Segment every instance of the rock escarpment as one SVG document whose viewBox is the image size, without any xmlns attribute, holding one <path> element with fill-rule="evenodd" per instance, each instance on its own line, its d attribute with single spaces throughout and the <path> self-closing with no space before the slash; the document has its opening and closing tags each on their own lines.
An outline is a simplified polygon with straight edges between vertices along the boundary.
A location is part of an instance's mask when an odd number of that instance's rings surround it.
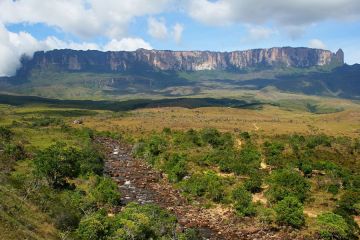
<svg viewBox="0 0 360 240">
<path fill-rule="evenodd" d="M 32 59 L 24 59 L 23 64 L 23 69 L 35 68 L 46 69 L 52 69 L 68 71 L 85 71 L 108 72 L 121 72 L 133 70 L 146 69 L 169 71 L 229 70 L 240 70 L 248 68 L 279 67 L 294 67 L 303 68 L 316 66 L 337 65 L 339 66 L 344 64 L 344 54 L 341 49 L 336 53 L 326 50 L 303 48 L 297 48 L 286 47 L 282 48 L 258 49 L 244 51 L 222 52 L 198 51 L 180 51 L 150 50 L 140 49 L 130 52 L 126 51 L 110 52 L 104 52 L 91 50 L 85 51 L 69 50 L 69 49 L 44 52 L 36 52 Z"/>
</svg>

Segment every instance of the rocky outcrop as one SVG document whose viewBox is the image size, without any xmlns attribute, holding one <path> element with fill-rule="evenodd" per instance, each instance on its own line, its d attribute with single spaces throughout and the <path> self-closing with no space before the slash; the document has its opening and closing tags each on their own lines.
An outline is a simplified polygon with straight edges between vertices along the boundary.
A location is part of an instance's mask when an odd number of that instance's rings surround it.
<svg viewBox="0 0 360 240">
<path fill-rule="evenodd" d="M 36 67 L 42 69 L 53 69 L 71 71 L 119 72 L 144 69 L 151 69 L 169 71 L 188 71 L 211 70 L 240 70 L 248 68 L 279 67 L 296 67 L 303 68 L 315 66 L 336 65 L 344 65 L 344 52 L 340 49 L 336 54 L 330 51 L 317 49 L 284 47 L 285 48 L 257 49 L 253 50 L 226 52 L 194 51 L 173 51 L 151 50 L 140 49 L 132 52 L 122 51 L 114 52 L 88 51 L 64 50 L 56 50 L 45 52 L 36 52 L 33 58 L 23 60 L 23 66 L 27 69 Z"/>
</svg>

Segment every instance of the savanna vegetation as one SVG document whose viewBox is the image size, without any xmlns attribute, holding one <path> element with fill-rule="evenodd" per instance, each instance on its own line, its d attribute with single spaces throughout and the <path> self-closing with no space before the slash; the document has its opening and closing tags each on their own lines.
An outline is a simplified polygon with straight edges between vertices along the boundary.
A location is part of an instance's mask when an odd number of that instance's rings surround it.
<svg viewBox="0 0 360 240">
<path fill-rule="evenodd" d="M 153 204 L 140 205 L 135 203 L 124 205 L 120 202 L 121 192 L 112 180 L 104 176 L 104 156 L 101 148 L 91 140 L 100 135 L 127 142 L 133 145 L 133 155 L 145 161 L 163 174 L 173 187 L 178 189 L 188 203 L 210 209 L 230 209 L 241 223 L 292 232 L 309 239 L 357 239 L 359 235 L 360 193 L 360 140 L 356 131 L 346 131 L 348 124 L 353 129 L 358 128 L 356 111 L 320 115 L 312 113 L 282 110 L 279 119 L 269 118 L 273 113 L 268 108 L 252 110 L 236 110 L 227 108 L 182 110 L 176 108 L 139 110 L 127 112 L 112 112 L 101 110 L 83 110 L 72 108 L 59 108 L 44 106 L 18 106 L 0 105 L 0 237 L 7 239 L 199 239 L 197 231 L 192 229 L 179 233 L 177 220 L 173 214 Z M 187 118 L 188 124 L 177 127 L 173 127 L 181 117 Z M 326 121 L 331 122 L 325 132 L 320 127 L 320 123 Z M 262 122 L 253 123 L 249 116 L 263 117 Z M 279 129 L 278 133 L 264 128 L 271 124 Z M 81 118 L 84 122 L 81 126 L 72 124 L 73 120 Z M 224 115 L 215 118 L 212 113 L 216 110 Z M 290 125 L 299 130 L 294 132 L 292 128 L 280 129 L 280 125 L 285 128 Z M 307 124 L 312 121 L 316 122 L 316 126 Z M 157 117 L 161 117 L 163 121 L 157 121 Z M 344 117 L 354 116 L 349 120 Z"/>
<path fill-rule="evenodd" d="M 56 111 L 40 115 L 37 108 L 33 108 L 34 111 L 26 114 L 10 114 L 1 119 L 0 134 L 0 239 L 77 239 L 81 240 L 98 239 L 197 239 L 197 232 L 190 229 L 184 232 L 178 232 L 176 218 L 170 213 L 155 205 L 140 205 L 133 203 L 124 206 L 120 201 L 121 194 L 116 183 L 110 178 L 104 176 L 104 158 L 101 147 L 94 144 L 92 140 L 95 136 L 100 135 L 119 138 L 119 134 L 107 132 L 98 132 L 85 128 L 75 128 L 70 125 L 67 117 L 77 117 L 78 111 Z M 12 108 L 6 106 L 2 110 L 8 111 Z M 14 120 L 9 123 L 10 117 Z"/>
</svg>

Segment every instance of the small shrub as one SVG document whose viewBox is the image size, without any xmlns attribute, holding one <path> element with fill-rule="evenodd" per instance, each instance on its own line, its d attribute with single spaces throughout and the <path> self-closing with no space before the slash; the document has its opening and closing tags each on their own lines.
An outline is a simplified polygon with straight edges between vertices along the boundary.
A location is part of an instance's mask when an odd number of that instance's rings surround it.
<svg viewBox="0 0 360 240">
<path fill-rule="evenodd" d="M 267 224 L 271 224 L 275 222 L 276 218 L 276 214 L 274 210 L 270 208 L 260 207 L 258 207 L 257 210 L 257 216 L 258 216 L 261 223 Z"/>
<path fill-rule="evenodd" d="M 332 213 L 323 213 L 317 217 L 317 221 L 318 229 L 317 231 L 322 239 L 330 240 L 333 239 L 348 239 L 349 229 L 349 228 L 344 218 L 339 215 Z"/>
<path fill-rule="evenodd" d="M 77 235 L 79 239 L 84 240 L 105 240 L 110 234 L 110 226 L 106 220 L 106 217 L 101 213 L 96 212 L 81 219 L 79 226 L 76 232 Z"/>
<path fill-rule="evenodd" d="M 262 188 L 261 189 L 262 183 L 262 177 L 260 173 L 256 174 L 258 175 L 253 174 L 249 177 L 251 178 L 245 180 L 244 185 L 244 186 L 246 190 L 251 192 L 252 193 L 256 193 L 261 192 Z"/>
<path fill-rule="evenodd" d="M 164 169 L 167 174 L 168 174 L 169 178 L 169 180 L 173 182 L 177 182 L 183 179 L 187 174 L 186 156 L 185 155 L 173 154 L 166 160 L 165 159 Z"/>
<path fill-rule="evenodd" d="M 287 196 L 282 200 L 277 203 L 274 208 L 276 213 L 276 220 L 279 224 L 291 226 L 295 228 L 299 228 L 304 225 L 305 221 L 305 218 L 303 212 L 303 206 L 300 201 L 296 198 L 291 196 Z"/>
<path fill-rule="evenodd" d="M 161 153 L 162 153 L 166 150 L 167 144 L 166 140 L 163 138 L 157 135 L 155 135 L 151 137 L 148 143 L 148 149 L 149 153 L 153 156 L 157 156 Z"/>
<path fill-rule="evenodd" d="M 279 170 L 275 171 L 270 175 L 269 182 L 269 190 L 266 192 L 272 202 L 282 201 L 281 200 L 288 196 L 292 196 L 298 198 L 302 203 L 306 199 L 310 190 L 310 185 L 308 181 L 297 172 L 292 170 L 286 169 L 282 169 L 284 170 Z"/>
<path fill-rule="evenodd" d="M 196 196 L 200 196 L 198 197 L 204 196 L 214 201 L 218 202 L 222 200 L 224 196 L 224 191 L 223 182 L 221 178 L 214 173 L 212 172 L 205 172 L 207 173 L 200 174 L 196 174 L 192 176 L 188 179 L 183 181 L 181 186 L 185 193 L 187 193 Z"/>
<path fill-rule="evenodd" d="M 336 195 L 339 193 L 340 186 L 337 184 L 332 184 L 328 186 L 327 191 L 335 196 Z"/>
<path fill-rule="evenodd" d="M 241 216 L 251 216 L 255 215 L 256 211 L 252 203 L 252 197 L 251 193 L 246 190 L 243 186 L 239 186 L 241 187 L 237 187 L 232 193 L 232 197 L 235 202 L 234 206 L 238 215 Z"/>
<path fill-rule="evenodd" d="M 98 206 L 102 206 L 106 205 L 110 206 L 119 204 L 120 198 L 120 194 L 117 185 L 111 178 L 103 177 L 95 177 L 95 186 L 91 189 L 90 190 L 90 194 L 93 200 Z"/>
<path fill-rule="evenodd" d="M 4 141 L 5 142 L 10 142 L 14 135 L 14 134 L 10 129 L 10 128 L 2 126 L 0 126 L 0 139 Z"/>
</svg>

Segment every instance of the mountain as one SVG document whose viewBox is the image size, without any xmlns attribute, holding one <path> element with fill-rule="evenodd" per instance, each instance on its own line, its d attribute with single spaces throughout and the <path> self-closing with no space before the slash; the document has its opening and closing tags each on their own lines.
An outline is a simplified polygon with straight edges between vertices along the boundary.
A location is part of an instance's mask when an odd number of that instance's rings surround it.
<svg viewBox="0 0 360 240">
<path fill-rule="evenodd" d="M 281 48 L 259 49 L 242 51 L 224 52 L 196 51 L 168 51 L 139 49 L 135 51 L 102 52 L 98 51 L 55 50 L 46 52 L 41 51 L 34 54 L 32 58 L 24 57 L 22 61 L 22 65 L 15 76 L 0 78 L 0 86 L 5 93 L 12 93 L 69 99 L 111 99 L 138 94 L 147 94 L 147 96 L 192 96 L 208 92 L 216 94 L 216 90 L 229 91 L 245 91 L 260 90 L 269 86 L 273 86 L 282 91 L 350 98 L 359 98 L 360 94 L 359 67 L 344 65 L 344 52 L 340 49 L 335 53 L 330 51 L 317 49 L 285 47 Z"/>
<path fill-rule="evenodd" d="M 240 70 L 248 68 L 271 67 L 280 66 L 305 68 L 303 67 L 323 66 L 332 64 L 339 65 L 344 65 L 344 52 L 340 49 L 336 54 L 326 50 L 303 48 L 295 48 L 285 47 L 283 48 L 257 49 L 253 50 L 228 52 L 192 51 L 167 51 L 139 49 L 132 52 L 121 51 L 117 52 L 83 51 L 67 50 L 57 50 L 46 52 L 35 52 L 33 59 L 23 59 L 23 66 L 26 67 L 45 69 L 54 68 L 58 70 L 71 71 L 119 72 L 127 71 L 141 68 L 165 71 L 189 71 L 212 70 Z"/>
</svg>

